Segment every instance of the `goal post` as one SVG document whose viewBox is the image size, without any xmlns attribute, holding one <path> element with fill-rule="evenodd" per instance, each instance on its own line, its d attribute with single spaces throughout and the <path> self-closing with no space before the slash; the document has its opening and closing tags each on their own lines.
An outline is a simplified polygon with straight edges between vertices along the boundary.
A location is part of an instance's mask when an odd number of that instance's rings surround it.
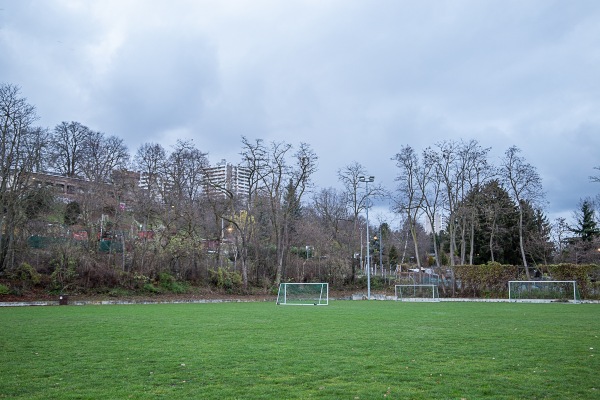
<svg viewBox="0 0 600 400">
<path fill-rule="evenodd" d="M 328 283 L 281 283 L 279 286 L 277 298 L 277 305 L 328 305 Z"/>
<path fill-rule="evenodd" d="M 439 293 L 437 285 L 431 284 L 403 284 L 399 285 L 395 285 L 395 299 L 401 301 L 439 301 Z"/>
<path fill-rule="evenodd" d="M 577 286 L 577 282 L 573 280 L 565 281 L 555 281 L 550 280 L 546 281 L 508 281 L 509 301 L 514 302 L 572 302 L 576 303 L 580 301 L 580 295 Z"/>
</svg>

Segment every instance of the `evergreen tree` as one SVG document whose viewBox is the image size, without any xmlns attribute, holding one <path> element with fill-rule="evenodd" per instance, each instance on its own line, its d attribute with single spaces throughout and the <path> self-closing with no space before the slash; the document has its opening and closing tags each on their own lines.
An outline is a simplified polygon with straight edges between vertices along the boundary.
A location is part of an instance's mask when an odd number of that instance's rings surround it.
<svg viewBox="0 0 600 400">
<path fill-rule="evenodd" d="M 466 203 L 475 205 L 477 219 L 474 226 L 474 238 L 473 242 L 474 264 L 484 264 L 491 261 L 506 264 L 520 264 L 520 258 L 517 227 L 518 223 L 518 214 L 516 206 L 505 189 L 501 186 L 497 180 L 493 180 L 483 185 L 479 190 L 473 190 L 464 198 Z M 468 243 L 467 250 L 471 250 Z"/>
<path fill-rule="evenodd" d="M 536 264 L 547 264 L 550 259 L 551 255 L 554 250 L 554 246 L 550 239 L 551 225 L 546 215 L 539 209 L 532 207 L 530 203 L 526 202 L 523 206 L 524 213 L 525 235 L 525 244 L 528 260 Z"/>
<path fill-rule="evenodd" d="M 570 230 L 579 237 L 583 242 L 591 242 L 596 237 L 600 236 L 600 230 L 597 225 L 595 217 L 595 211 L 593 201 L 586 199 L 581 202 L 579 211 L 576 215 L 577 225 Z"/>
<path fill-rule="evenodd" d="M 398 251 L 395 245 L 392 244 L 389 249 L 388 256 L 390 265 L 394 266 L 398 264 L 399 260 L 399 256 Z"/>
<path fill-rule="evenodd" d="M 64 217 L 64 222 L 66 226 L 71 226 L 77 223 L 78 219 L 82 212 L 80 204 L 75 201 L 71 201 L 73 202 L 68 203 L 65 210 Z"/>
</svg>

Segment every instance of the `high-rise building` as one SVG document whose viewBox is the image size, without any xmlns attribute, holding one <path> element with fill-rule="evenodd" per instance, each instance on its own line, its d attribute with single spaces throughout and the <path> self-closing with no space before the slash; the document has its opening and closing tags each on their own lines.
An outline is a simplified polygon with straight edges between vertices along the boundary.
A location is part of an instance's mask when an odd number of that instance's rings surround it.
<svg viewBox="0 0 600 400">
<path fill-rule="evenodd" d="M 206 180 L 205 190 L 209 193 L 215 193 L 223 195 L 225 197 L 227 192 L 233 193 L 238 199 L 247 200 L 249 193 L 249 186 L 250 172 L 247 168 L 229 163 L 223 158 L 219 163 L 206 169 Z"/>
<path fill-rule="evenodd" d="M 444 225 L 446 221 L 444 216 L 440 214 L 436 213 L 434 219 L 434 227 L 435 233 L 438 233 L 444 229 Z M 424 229 L 426 233 L 430 234 L 432 229 L 430 222 L 425 217 L 422 222 L 423 224 Z"/>
</svg>

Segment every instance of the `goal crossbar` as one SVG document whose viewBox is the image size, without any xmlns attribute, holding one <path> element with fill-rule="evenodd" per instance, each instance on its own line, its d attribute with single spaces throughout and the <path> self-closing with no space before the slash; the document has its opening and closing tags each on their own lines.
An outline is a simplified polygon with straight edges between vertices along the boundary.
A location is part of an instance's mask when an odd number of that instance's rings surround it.
<svg viewBox="0 0 600 400">
<path fill-rule="evenodd" d="M 580 300 L 577 288 L 577 282 L 574 280 L 548 280 L 544 281 L 508 281 L 509 301 L 513 302 L 520 301 L 572 301 L 576 303 Z"/>
<path fill-rule="evenodd" d="M 279 286 L 277 300 L 277 305 L 328 305 L 328 283 L 281 283 Z"/>
</svg>

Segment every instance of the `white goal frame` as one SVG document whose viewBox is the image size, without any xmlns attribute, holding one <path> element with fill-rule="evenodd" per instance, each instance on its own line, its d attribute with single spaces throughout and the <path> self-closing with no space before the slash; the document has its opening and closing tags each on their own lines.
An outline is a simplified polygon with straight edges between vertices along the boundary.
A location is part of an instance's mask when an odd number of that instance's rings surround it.
<svg viewBox="0 0 600 400">
<path fill-rule="evenodd" d="M 328 283 L 280 283 L 278 293 L 276 305 L 314 305 L 319 306 L 328 305 L 329 297 Z M 307 287 L 313 287 L 316 289 L 312 292 L 304 292 L 301 290 Z"/>
<path fill-rule="evenodd" d="M 508 281 L 509 297 L 509 302 L 557 302 L 566 300 L 570 302 L 576 303 L 580 302 L 580 297 L 577 288 L 577 281 L 573 280 L 542 280 L 538 281 Z M 532 296 L 526 297 L 521 297 L 514 287 L 514 285 L 523 285 L 533 287 L 536 289 L 540 286 L 545 286 L 545 284 L 557 284 L 572 285 L 572 290 L 557 290 L 565 295 L 562 297 L 548 297 L 536 298 Z M 528 288 L 528 292 L 531 292 L 531 288 Z"/>
<path fill-rule="evenodd" d="M 437 285 L 433 284 L 399 284 L 395 286 L 395 301 L 423 301 L 436 302 L 440 301 L 439 296 L 439 291 Z M 402 289 L 405 288 L 410 292 L 411 287 L 412 289 L 412 293 L 415 294 L 418 288 L 426 288 L 424 287 L 431 288 L 431 297 L 405 297 L 402 293 Z"/>
</svg>

